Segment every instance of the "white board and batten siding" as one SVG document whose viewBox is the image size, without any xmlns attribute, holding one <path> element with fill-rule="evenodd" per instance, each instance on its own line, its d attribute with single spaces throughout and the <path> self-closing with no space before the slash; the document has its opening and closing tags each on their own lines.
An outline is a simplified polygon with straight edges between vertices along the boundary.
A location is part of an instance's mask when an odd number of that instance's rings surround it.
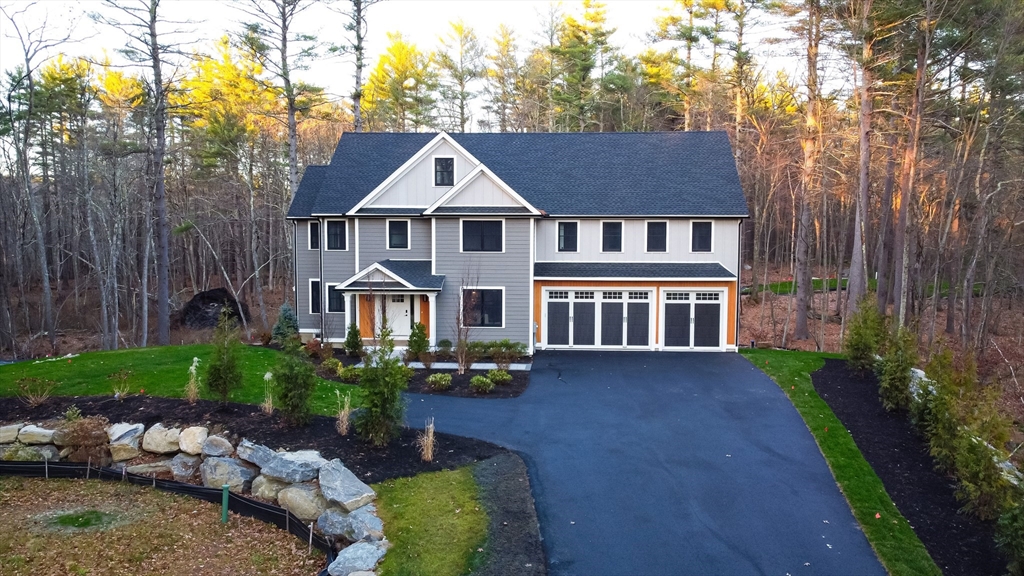
<svg viewBox="0 0 1024 576">
<path fill-rule="evenodd" d="M 455 184 L 476 166 L 445 141 L 440 141 L 434 148 L 394 181 L 382 193 L 366 205 L 370 207 L 415 207 L 426 208 L 435 202 L 444 194 L 452 187 L 434 187 L 434 157 L 455 157 Z"/>
<path fill-rule="evenodd" d="M 502 190 L 487 174 L 480 172 L 465 187 L 445 202 L 445 206 L 454 206 L 519 207 L 523 204 Z"/>
</svg>

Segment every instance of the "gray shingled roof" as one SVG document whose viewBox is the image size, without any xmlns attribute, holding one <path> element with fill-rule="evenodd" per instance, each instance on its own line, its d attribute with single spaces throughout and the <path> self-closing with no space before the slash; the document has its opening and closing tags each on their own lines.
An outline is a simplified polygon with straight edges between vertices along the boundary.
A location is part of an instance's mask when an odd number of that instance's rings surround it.
<svg viewBox="0 0 1024 576">
<path fill-rule="evenodd" d="M 431 275 L 431 262 L 427 260 L 397 260 L 387 259 L 377 262 L 383 267 L 410 284 L 418 288 L 440 290 L 444 284 L 445 275 Z"/>
<path fill-rule="evenodd" d="M 452 134 L 453 138 L 536 208 L 555 216 L 579 215 L 658 216 L 711 216 L 746 217 L 748 213 L 728 139 L 724 132 L 655 132 L 651 133 L 556 133 Z M 307 217 L 314 214 L 344 214 L 437 135 L 430 133 L 344 133 L 329 166 L 324 168 L 308 167 L 289 212 L 289 217 Z"/>
<path fill-rule="evenodd" d="M 534 275 L 538 278 L 700 278 L 711 278 L 734 279 L 735 275 L 718 263 L 594 263 L 572 262 L 543 262 L 534 264 Z"/>
<path fill-rule="evenodd" d="M 523 206 L 440 206 L 432 212 L 436 214 L 530 214 L 530 210 Z"/>
</svg>

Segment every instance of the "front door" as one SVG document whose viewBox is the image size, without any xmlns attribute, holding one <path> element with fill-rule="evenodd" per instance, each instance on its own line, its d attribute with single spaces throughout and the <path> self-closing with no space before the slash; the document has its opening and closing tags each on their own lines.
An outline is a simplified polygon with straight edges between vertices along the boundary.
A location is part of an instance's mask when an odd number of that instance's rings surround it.
<svg viewBox="0 0 1024 576">
<path fill-rule="evenodd" d="M 414 317 L 413 312 L 414 299 L 412 295 L 398 294 L 387 294 L 378 296 L 381 324 L 390 328 L 394 339 L 407 339 L 411 334 L 411 330 Z"/>
</svg>

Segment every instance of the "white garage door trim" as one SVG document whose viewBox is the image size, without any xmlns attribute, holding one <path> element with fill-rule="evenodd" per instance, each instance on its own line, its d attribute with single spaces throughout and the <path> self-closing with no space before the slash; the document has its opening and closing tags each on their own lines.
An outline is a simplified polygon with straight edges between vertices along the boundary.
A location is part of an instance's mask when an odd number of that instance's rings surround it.
<svg viewBox="0 0 1024 576">
<path fill-rule="evenodd" d="M 662 320 L 659 324 L 659 336 L 658 340 L 661 344 L 661 349 L 668 351 L 725 351 L 727 347 L 726 335 L 727 331 L 728 310 L 726 306 L 728 301 L 728 289 L 724 288 L 678 287 L 665 287 L 660 290 L 659 299 L 660 305 L 659 316 Z M 699 300 L 695 297 L 698 293 L 703 294 L 714 294 L 718 296 L 719 312 L 719 346 L 713 347 L 697 347 L 693 345 L 694 337 L 694 304 L 708 301 L 703 298 Z M 690 345 L 685 347 L 665 345 L 667 319 L 666 314 L 666 306 L 669 293 L 684 293 L 689 295 L 688 300 L 674 300 L 670 303 L 688 302 L 691 306 L 690 319 L 691 323 L 690 330 Z"/>
<path fill-rule="evenodd" d="M 657 348 L 654 341 L 656 316 L 655 298 L 657 291 L 654 286 L 642 287 L 576 286 L 542 286 L 541 324 L 542 336 L 541 349 L 591 349 L 614 350 L 652 350 Z M 601 310 L 603 302 L 622 302 L 623 309 L 622 345 L 601 345 Z M 584 302 L 592 302 L 595 306 L 595 320 L 594 345 L 578 345 L 574 343 L 573 306 L 577 300 Z M 569 344 L 548 345 L 549 330 L 548 317 L 549 301 L 570 302 Z M 646 302 L 648 306 L 648 324 L 647 345 L 627 345 L 628 306 L 630 302 Z M 577 292 L 592 293 L 592 297 L 576 297 Z M 559 293 L 557 298 L 551 299 L 551 292 Z M 646 299 L 637 298 L 641 294 L 646 294 Z M 619 293 L 619 298 L 612 297 L 612 293 Z"/>
</svg>

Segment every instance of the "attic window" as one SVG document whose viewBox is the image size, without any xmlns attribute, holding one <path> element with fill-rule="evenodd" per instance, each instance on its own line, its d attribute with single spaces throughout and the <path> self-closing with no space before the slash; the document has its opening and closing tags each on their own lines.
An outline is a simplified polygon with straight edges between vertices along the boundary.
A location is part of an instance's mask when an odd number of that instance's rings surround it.
<svg viewBox="0 0 1024 576">
<path fill-rule="evenodd" d="M 454 185 L 454 157 L 436 157 L 434 160 L 434 186 L 442 186 L 446 187 Z"/>
</svg>

